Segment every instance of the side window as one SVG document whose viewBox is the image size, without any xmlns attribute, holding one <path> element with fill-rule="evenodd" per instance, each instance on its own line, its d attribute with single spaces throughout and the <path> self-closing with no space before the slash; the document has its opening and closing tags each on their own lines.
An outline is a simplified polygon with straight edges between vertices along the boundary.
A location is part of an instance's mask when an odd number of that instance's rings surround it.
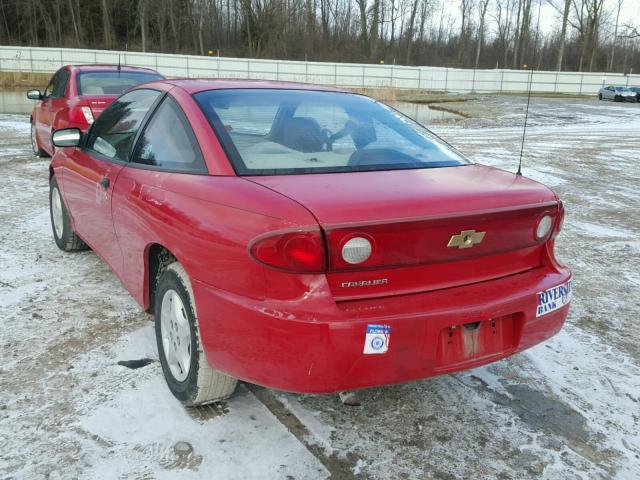
<svg viewBox="0 0 640 480">
<path fill-rule="evenodd" d="M 54 85 L 58 76 L 60 75 L 61 71 L 58 71 L 53 75 L 46 88 L 43 95 L 46 98 L 51 98 L 53 93 L 54 87 Z"/>
<path fill-rule="evenodd" d="M 199 173 L 206 173 L 205 164 L 194 134 L 184 114 L 179 106 L 171 97 L 167 96 L 151 118 L 141 136 L 132 159 L 132 163 L 154 166 L 164 170 Z"/>
<path fill-rule="evenodd" d="M 127 161 L 136 134 L 148 111 L 161 94 L 159 91 L 147 89 L 138 89 L 125 94 L 116 100 L 101 114 L 92 127 L 85 147 L 111 159 L 122 161 Z"/>
<path fill-rule="evenodd" d="M 65 70 L 60 70 L 56 75 L 53 81 L 53 89 L 51 97 L 54 98 L 63 98 L 65 95 L 68 82 L 69 78 L 69 71 Z"/>
</svg>

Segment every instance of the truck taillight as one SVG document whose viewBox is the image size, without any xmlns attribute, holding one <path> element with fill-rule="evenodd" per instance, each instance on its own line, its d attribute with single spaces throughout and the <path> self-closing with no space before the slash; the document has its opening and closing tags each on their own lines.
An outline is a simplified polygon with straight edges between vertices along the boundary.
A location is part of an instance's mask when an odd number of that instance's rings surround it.
<svg viewBox="0 0 640 480">
<path fill-rule="evenodd" d="M 282 232 L 260 237 L 253 241 L 249 249 L 252 256 L 261 263 L 276 269 L 298 273 L 323 273 L 326 269 L 325 251 L 323 238 L 320 230 L 311 230 L 309 231 L 294 231 Z"/>
</svg>

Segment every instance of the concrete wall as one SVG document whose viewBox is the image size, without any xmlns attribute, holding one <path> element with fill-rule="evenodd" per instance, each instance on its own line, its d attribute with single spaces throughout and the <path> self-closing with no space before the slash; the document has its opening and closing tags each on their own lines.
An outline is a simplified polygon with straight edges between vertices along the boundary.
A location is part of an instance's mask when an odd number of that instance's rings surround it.
<svg viewBox="0 0 640 480">
<path fill-rule="evenodd" d="M 100 63 L 117 64 L 119 56 L 122 64 L 153 68 L 169 77 L 247 78 L 256 79 L 282 80 L 360 88 L 391 87 L 401 89 L 431 90 L 457 92 L 521 92 L 527 90 L 530 72 L 521 70 L 476 70 L 434 67 L 417 67 L 390 65 L 313 62 L 237 58 L 75 49 L 41 48 L 0 46 L 0 71 L 21 72 L 53 72 L 63 65 Z M 595 94 L 603 84 L 629 85 L 640 86 L 640 75 L 625 75 L 617 73 L 586 73 L 535 71 L 531 76 L 532 90 L 536 92 L 552 92 L 572 94 Z"/>
</svg>

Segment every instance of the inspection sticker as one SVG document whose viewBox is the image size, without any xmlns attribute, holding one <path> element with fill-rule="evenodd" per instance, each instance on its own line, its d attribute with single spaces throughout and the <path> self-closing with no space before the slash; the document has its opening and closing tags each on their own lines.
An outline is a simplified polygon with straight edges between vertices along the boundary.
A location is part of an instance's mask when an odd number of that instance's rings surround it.
<svg viewBox="0 0 640 480">
<path fill-rule="evenodd" d="M 388 352 L 391 330 L 391 325 L 373 324 L 368 324 L 367 327 L 363 354 L 380 354 Z"/>
<path fill-rule="evenodd" d="M 571 301 L 573 283 L 573 279 L 565 283 L 542 292 L 538 292 L 538 302 L 536 310 L 536 317 L 539 317 L 554 311 L 566 305 Z"/>
</svg>

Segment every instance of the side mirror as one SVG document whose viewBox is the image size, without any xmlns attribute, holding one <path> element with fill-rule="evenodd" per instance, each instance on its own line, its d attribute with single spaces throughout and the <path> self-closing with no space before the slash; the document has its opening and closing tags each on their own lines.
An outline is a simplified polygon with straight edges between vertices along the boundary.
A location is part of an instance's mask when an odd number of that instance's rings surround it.
<svg viewBox="0 0 640 480">
<path fill-rule="evenodd" d="M 36 89 L 32 90 L 27 91 L 27 98 L 31 100 L 41 100 L 43 97 L 40 91 Z"/>
<path fill-rule="evenodd" d="M 75 128 L 71 128 L 69 129 L 64 129 L 58 130 L 53 132 L 52 137 L 52 142 L 55 147 L 78 147 L 82 138 L 82 134 L 80 130 Z"/>
</svg>

